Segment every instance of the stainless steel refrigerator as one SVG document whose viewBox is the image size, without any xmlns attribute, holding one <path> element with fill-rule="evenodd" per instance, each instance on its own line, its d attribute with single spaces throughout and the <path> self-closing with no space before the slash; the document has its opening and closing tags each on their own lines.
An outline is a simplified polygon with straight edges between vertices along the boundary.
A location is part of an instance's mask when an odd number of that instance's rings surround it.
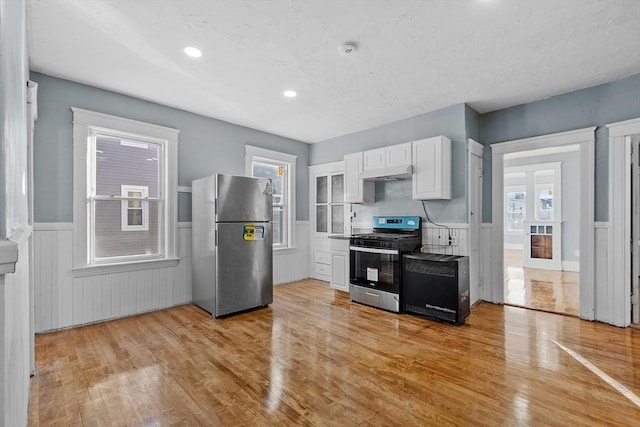
<svg viewBox="0 0 640 427">
<path fill-rule="evenodd" d="M 218 317 L 270 304 L 273 300 L 272 220 L 273 215 L 272 196 L 272 180 L 266 179 L 218 174 L 192 181 L 192 296 L 195 304 Z"/>
</svg>

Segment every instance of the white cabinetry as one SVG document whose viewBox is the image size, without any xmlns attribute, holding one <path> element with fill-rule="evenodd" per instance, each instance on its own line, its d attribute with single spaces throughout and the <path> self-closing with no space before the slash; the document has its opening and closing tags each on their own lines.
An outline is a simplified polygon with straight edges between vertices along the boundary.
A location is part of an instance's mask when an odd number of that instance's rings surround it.
<svg viewBox="0 0 640 427">
<path fill-rule="evenodd" d="M 310 201 L 310 214 L 312 225 L 312 233 L 311 237 L 312 245 L 312 270 L 311 277 L 329 282 L 332 276 L 331 270 L 332 258 L 329 246 L 329 235 L 343 235 L 350 230 L 350 205 L 344 202 L 344 161 L 319 165 L 309 167 Z"/>
<path fill-rule="evenodd" d="M 363 169 L 364 171 L 381 169 L 385 167 L 385 152 L 386 148 L 382 148 L 366 151 L 362 154 L 364 155 Z"/>
<path fill-rule="evenodd" d="M 331 277 L 330 284 L 331 288 L 349 293 L 349 239 L 343 239 L 331 238 L 329 243 L 331 252 Z"/>
<path fill-rule="evenodd" d="M 314 248 L 313 252 L 314 260 L 313 277 L 320 280 L 329 281 L 331 277 L 331 256 L 329 248 L 329 243 L 327 238 L 318 238 L 314 240 Z"/>
<path fill-rule="evenodd" d="M 412 142 L 413 162 L 413 174 L 412 179 L 413 195 L 413 199 L 423 200 L 436 199 L 451 199 L 451 140 L 443 136 L 439 136 Z"/>
<path fill-rule="evenodd" d="M 375 200 L 375 184 L 370 181 L 364 181 L 359 177 L 363 170 L 363 155 L 362 151 L 357 153 L 349 154 L 344 156 L 345 174 L 345 203 L 373 203 Z"/>
<path fill-rule="evenodd" d="M 398 166 L 407 166 L 412 164 L 412 148 L 411 143 L 405 143 L 372 150 L 364 151 L 364 157 L 363 170 L 366 171 L 397 167 Z"/>
</svg>

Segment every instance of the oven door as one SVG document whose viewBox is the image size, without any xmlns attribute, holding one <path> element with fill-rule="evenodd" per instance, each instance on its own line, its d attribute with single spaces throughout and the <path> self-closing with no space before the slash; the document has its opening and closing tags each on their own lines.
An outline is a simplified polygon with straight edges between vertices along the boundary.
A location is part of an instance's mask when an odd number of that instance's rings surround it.
<svg viewBox="0 0 640 427">
<path fill-rule="evenodd" d="M 367 247 L 350 246 L 350 283 L 354 285 L 395 293 L 400 293 L 401 273 L 401 257 L 398 249 L 365 248 Z"/>
</svg>

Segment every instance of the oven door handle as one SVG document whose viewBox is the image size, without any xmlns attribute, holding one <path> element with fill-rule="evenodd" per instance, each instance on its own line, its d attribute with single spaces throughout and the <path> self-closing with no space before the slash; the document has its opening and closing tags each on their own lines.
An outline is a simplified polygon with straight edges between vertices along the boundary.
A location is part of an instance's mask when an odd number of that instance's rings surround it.
<svg viewBox="0 0 640 427">
<path fill-rule="evenodd" d="M 359 252 L 374 253 L 385 254 L 398 255 L 399 251 L 396 249 L 387 249 L 371 248 L 352 246 L 350 246 L 350 250 Z"/>
</svg>

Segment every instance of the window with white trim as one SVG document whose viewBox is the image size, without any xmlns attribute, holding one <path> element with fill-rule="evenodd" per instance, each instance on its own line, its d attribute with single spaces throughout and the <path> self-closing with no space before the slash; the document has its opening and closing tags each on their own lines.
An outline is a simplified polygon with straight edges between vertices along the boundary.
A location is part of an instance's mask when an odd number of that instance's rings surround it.
<svg viewBox="0 0 640 427">
<path fill-rule="evenodd" d="M 74 119 L 74 241 L 77 249 L 74 253 L 74 272 L 89 268 L 97 271 L 98 267 L 110 267 L 134 263 L 138 266 L 148 263 L 152 266 L 160 261 L 176 262 L 177 198 L 177 140 L 178 130 L 94 112 L 73 108 Z"/>
<path fill-rule="evenodd" d="M 273 243 L 274 249 L 294 248 L 295 202 L 296 156 L 246 145 L 245 172 L 247 176 L 270 178 L 273 182 Z"/>
</svg>

